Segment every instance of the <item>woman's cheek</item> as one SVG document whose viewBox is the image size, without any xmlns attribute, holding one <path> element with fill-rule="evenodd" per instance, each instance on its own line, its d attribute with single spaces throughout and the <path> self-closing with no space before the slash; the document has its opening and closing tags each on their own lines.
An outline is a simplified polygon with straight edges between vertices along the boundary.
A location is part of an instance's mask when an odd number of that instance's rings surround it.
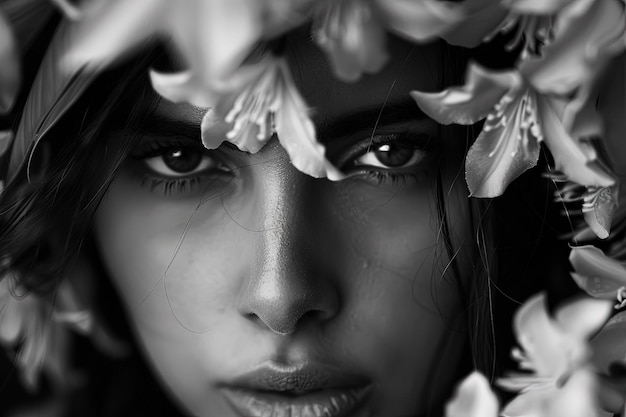
<svg viewBox="0 0 626 417">
<path fill-rule="evenodd" d="M 248 249 L 242 244 L 238 244 L 238 252 L 231 250 L 234 243 L 242 241 L 233 235 L 236 231 L 218 198 L 199 205 L 197 200 L 166 199 L 138 187 L 131 181 L 121 180 L 114 185 L 100 207 L 96 217 L 96 236 L 105 265 L 132 318 L 141 329 L 150 328 L 154 331 L 162 331 L 163 327 L 155 317 L 159 317 L 162 323 L 166 315 L 172 316 L 182 327 L 197 332 L 207 331 L 216 323 L 221 321 L 220 315 L 232 301 L 232 295 L 238 282 L 236 277 L 244 274 L 244 265 L 236 260 Z"/>
</svg>

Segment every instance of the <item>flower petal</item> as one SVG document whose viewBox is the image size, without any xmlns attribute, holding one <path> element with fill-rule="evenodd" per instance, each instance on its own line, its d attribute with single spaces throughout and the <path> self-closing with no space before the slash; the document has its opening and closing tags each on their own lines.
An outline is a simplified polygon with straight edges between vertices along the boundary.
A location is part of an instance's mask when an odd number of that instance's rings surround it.
<svg viewBox="0 0 626 417">
<path fill-rule="evenodd" d="M 314 126 L 308 115 L 308 110 L 292 80 L 290 74 L 286 71 L 284 81 L 286 85 L 282 91 L 281 104 L 275 115 L 275 128 L 279 141 L 290 157 L 293 165 L 302 172 L 316 178 L 327 177 L 331 180 L 339 180 L 345 176 L 326 159 L 324 146 L 317 141 Z"/>
<path fill-rule="evenodd" d="M 509 11 L 501 5 L 499 1 L 485 0 L 468 0 L 458 3 L 464 10 L 464 18 L 457 23 L 448 31 L 440 36 L 449 44 L 470 48 L 478 46 L 498 28 L 506 18 L 509 13 Z"/>
<path fill-rule="evenodd" d="M 159 32 L 169 8 L 167 0 L 137 0 L 130 2 L 122 0 L 114 0 L 106 1 L 99 0 L 88 3 L 88 5 L 83 11 L 79 22 L 74 29 L 73 37 L 75 41 L 62 60 L 67 69 L 81 68 L 86 65 L 107 65 Z"/>
<path fill-rule="evenodd" d="M 615 187 L 601 188 L 585 196 L 583 207 L 584 217 L 587 224 L 591 229 L 600 239 L 604 239 L 609 236 L 613 215 L 618 206 L 618 193 L 619 187 L 616 183 Z"/>
<path fill-rule="evenodd" d="M 553 14 L 557 12 L 567 5 L 576 0 L 503 0 L 502 2 L 504 6 L 518 13 L 529 14 Z"/>
<path fill-rule="evenodd" d="M 516 72 L 512 71 L 501 72 L 488 70 L 475 63 L 471 63 L 468 67 L 465 86 L 459 87 L 453 87 L 438 93 L 426 93 L 412 90 L 411 95 L 415 100 L 420 108 L 429 116 L 438 122 L 444 124 L 449 124 L 453 123 L 466 125 L 473 124 L 487 116 L 504 95 L 508 93 L 512 95 L 522 87 L 522 80 Z"/>
<path fill-rule="evenodd" d="M 590 367 L 584 367 L 572 373 L 563 387 L 555 392 L 548 403 L 544 413 L 545 417 L 554 416 L 581 417 L 598 417 L 602 415 L 598 404 L 596 395 L 597 385 L 597 378 Z"/>
<path fill-rule="evenodd" d="M 386 35 L 369 3 L 362 0 L 345 0 L 340 2 L 333 2 L 327 5 L 324 3 L 324 15 L 319 17 L 314 24 L 313 35 L 319 47 L 327 53 L 335 74 L 340 78 L 346 81 L 355 81 L 364 73 L 374 73 L 379 71 L 389 59 L 385 47 Z"/>
<path fill-rule="evenodd" d="M 626 24 L 623 7 L 615 1 L 576 0 L 562 10 L 558 16 L 554 29 L 554 40 L 543 48 L 541 57 L 525 59 L 520 66 L 520 70 L 533 86 L 541 92 L 562 95 L 570 94 L 583 84 L 594 78 L 602 70 L 609 59 L 623 51 L 626 46 L 624 35 Z"/>
<path fill-rule="evenodd" d="M 602 298 L 611 300 L 615 300 L 615 291 L 621 287 L 626 285 L 626 267 L 619 262 L 607 256 L 599 249 L 590 245 L 572 247 L 569 260 L 575 271 L 572 276 L 579 287 L 593 297 Z"/>
<path fill-rule="evenodd" d="M 612 310 L 612 303 L 606 300 L 601 300 L 585 296 L 583 297 L 566 303 L 558 308 L 555 312 L 555 320 L 559 326 L 570 338 L 579 340 L 581 343 L 585 343 L 589 339 L 605 324 L 609 317 Z"/>
<path fill-rule="evenodd" d="M 465 378 L 458 387 L 454 396 L 450 402 L 446 405 L 445 417 L 497 417 L 499 406 L 497 398 L 492 391 L 486 378 L 480 373 L 475 371 Z"/>
<path fill-rule="evenodd" d="M 585 186 L 609 187 L 615 184 L 615 179 L 608 173 L 595 161 L 597 156 L 593 147 L 590 143 L 576 140 L 568 134 L 556 110 L 560 105 L 556 99 L 538 95 L 536 100 L 539 118 L 539 123 L 543 132 L 545 142 L 554 158 L 555 168 L 566 175 L 569 180 Z"/>
<path fill-rule="evenodd" d="M 439 36 L 446 32 L 465 17 L 465 10 L 459 5 L 449 1 L 421 0 L 417 1 L 413 0 L 379 0 L 377 5 L 386 23 L 386 27 L 393 32 L 415 41 L 427 41 Z"/>
<path fill-rule="evenodd" d="M 205 88 L 196 77 L 194 77 L 191 71 L 186 71 L 168 74 L 160 73 L 154 70 L 150 70 L 149 74 L 152 86 L 157 93 L 163 97 L 175 103 L 182 102 L 187 102 L 199 107 L 208 107 L 206 100 Z"/>
<path fill-rule="evenodd" d="M 610 365 L 614 362 L 623 362 L 626 358 L 626 311 L 622 311 L 612 317 L 596 336 L 592 339 L 591 344 L 593 352 L 593 357 L 592 361 L 601 372 L 608 373 Z"/>
<path fill-rule="evenodd" d="M 21 75 L 21 71 L 20 58 L 17 50 L 16 39 L 15 39 L 9 23 L 0 10 L 0 114 L 7 113 L 12 107 L 20 87 Z"/>
<path fill-rule="evenodd" d="M 537 376 L 551 376 L 557 378 L 567 370 L 569 364 L 566 352 L 573 350 L 578 350 L 578 346 L 572 346 L 573 341 L 567 338 L 553 320 L 549 317 L 546 304 L 546 298 L 544 293 L 540 293 L 533 296 L 522 305 L 515 315 L 514 320 L 514 329 L 518 342 L 524 350 L 529 363 Z"/>
<path fill-rule="evenodd" d="M 556 385 L 553 389 L 539 389 L 526 391 L 518 395 L 509 402 L 503 409 L 500 414 L 504 417 L 544 417 L 543 410 L 545 403 L 556 390 Z"/>
<path fill-rule="evenodd" d="M 501 102 L 502 109 L 497 112 L 500 116 L 498 123 L 491 123 L 496 116 L 489 115 L 481 133 L 468 152 L 466 159 L 466 179 L 471 195 L 477 197 L 495 197 L 501 195 L 509 184 L 525 171 L 535 166 L 538 160 L 540 148 L 539 144 L 540 134 L 535 120 L 534 95 L 527 90 L 521 97 L 517 97 L 511 102 Z"/>
</svg>

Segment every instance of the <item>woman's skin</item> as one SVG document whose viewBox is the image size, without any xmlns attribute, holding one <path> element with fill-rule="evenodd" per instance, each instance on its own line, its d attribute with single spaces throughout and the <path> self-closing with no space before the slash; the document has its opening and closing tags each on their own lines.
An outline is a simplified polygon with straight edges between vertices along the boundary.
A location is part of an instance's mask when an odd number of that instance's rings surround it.
<svg viewBox="0 0 626 417">
<path fill-rule="evenodd" d="M 434 194 L 437 163 L 438 126 L 422 116 L 407 94 L 412 89 L 436 91 L 440 86 L 440 45 L 413 47 L 393 38 L 389 44 L 392 60 L 381 73 L 348 85 L 335 79 L 319 51 L 301 39 L 289 54 L 296 83 L 312 110 L 319 138 L 327 145 L 327 157 L 352 175 L 342 182 L 314 179 L 297 171 L 275 138 L 255 155 L 244 153 L 226 144 L 214 152 L 203 151 L 199 141 L 199 124 L 204 110 L 163 100 L 145 127 L 145 134 L 97 211 L 95 238 L 106 267 L 128 313 L 139 340 L 159 376 L 185 410 L 196 416 L 218 417 L 245 416 L 228 398 L 246 402 L 243 407 L 259 417 L 340 415 L 325 405 L 333 395 L 339 396 L 348 387 L 358 388 L 359 407 L 339 403 L 349 416 L 397 416 L 424 415 L 440 408 L 459 375 L 466 336 L 462 328 L 462 304 L 453 280 L 442 272 L 450 260 L 442 244 Z M 449 208 L 451 225 L 456 225 L 466 209 L 457 204 Z M 467 195 L 461 180 L 449 191 L 454 197 Z M 178 174 L 171 167 L 190 172 Z M 219 125 L 214 134 L 224 134 Z"/>
</svg>

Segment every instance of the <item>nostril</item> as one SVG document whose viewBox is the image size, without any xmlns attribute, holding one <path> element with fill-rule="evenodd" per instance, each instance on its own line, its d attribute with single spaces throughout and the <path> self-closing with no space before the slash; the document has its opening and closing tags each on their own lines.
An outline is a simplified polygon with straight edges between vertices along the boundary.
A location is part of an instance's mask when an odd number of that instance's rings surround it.
<svg viewBox="0 0 626 417">
<path fill-rule="evenodd" d="M 262 303 L 251 305 L 252 309 L 246 314 L 247 318 L 261 326 L 267 328 L 273 332 L 280 335 L 289 335 L 293 333 L 297 330 L 323 321 L 333 316 L 336 312 L 336 308 L 329 305 L 328 308 L 321 308 L 321 303 L 317 302 L 318 306 L 313 306 L 311 301 L 319 300 L 319 297 L 301 299 L 296 302 L 285 298 L 270 300 L 264 299 Z"/>
</svg>

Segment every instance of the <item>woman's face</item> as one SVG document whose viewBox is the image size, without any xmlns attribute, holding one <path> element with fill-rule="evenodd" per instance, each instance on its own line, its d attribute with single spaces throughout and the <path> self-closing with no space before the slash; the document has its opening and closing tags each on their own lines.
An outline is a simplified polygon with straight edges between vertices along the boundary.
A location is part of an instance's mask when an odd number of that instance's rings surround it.
<svg viewBox="0 0 626 417">
<path fill-rule="evenodd" d="M 344 84 L 334 79 L 321 55 L 311 45 L 299 45 L 297 53 L 289 55 L 297 85 L 312 109 L 319 139 L 326 144 L 328 158 L 352 175 L 340 182 L 311 178 L 297 171 L 276 139 L 255 154 L 242 153 L 228 144 L 213 152 L 203 150 L 198 138 L 203 109 L 161 101 L 155 114 L 146 120 L 140 141 L 97 211 L 95 235 L 105 266 L 122 299 L 142 347 L 164 384 L 191 415 L 226 417 L 408 416 L 425 414 L 441 406 L 459 372 L 460 355 L 465 343 L 460 317 L 463 304 L 451 279 L 443 274 L 450 258 L 444 250 L 435 197 L 438 133 L 436 124 L 422 115 L 406 93 L 411 89 L 434 90 L 440 88 L 440 51 L 438 45 L 411 48 L 396 40 L 389 44 L 393 61 L 377 76 L 365 76 L 358 83 Z M 463 195 L 467 192 L 461 184 L 444 192 Z M 125 135 L 113 133 L 109 140 L 123 140 Z M 449 223 L 461 218 L 461 206 Z"/>
</svg>

